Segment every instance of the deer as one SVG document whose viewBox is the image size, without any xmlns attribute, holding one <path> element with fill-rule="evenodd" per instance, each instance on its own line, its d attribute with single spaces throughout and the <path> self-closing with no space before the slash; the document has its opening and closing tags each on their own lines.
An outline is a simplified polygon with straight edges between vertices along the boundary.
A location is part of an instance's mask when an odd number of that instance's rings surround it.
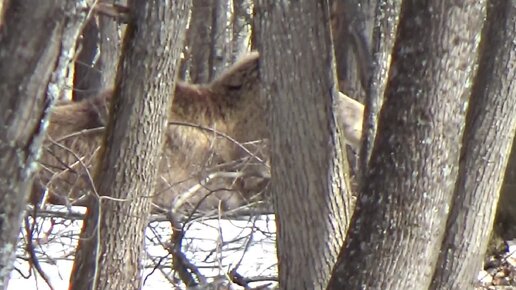
<svg viewBox="0 0 516 290">
<path fill-rule="evenodd" d="M 259 52 L 251 52 L 232 65 L 216 79 L 207 84 L 194 84 L 178 81 L 169 113 L 169 120 L 155 191 L 146 195 L 151 198 L 156 211 L 172 211 L 187 214 L 195 210 L 207 211 L 215 209 L 231 210 L 254 201 L 262 202 L 269 175 L 267 141 L 269 134 L 266 122 L 266 100 L 261 95 L 259 75 Z M 59 104 L 52 111 L 43 151 L 40 161 L 40 169 L 35 180 L 30 200 L 32 204 L 87 205 L 94 185 L 94 173 L 99 163 L 104 130 L 109 118 L 109 107 L 114 94 L 111 89 L 84 101 Z M 347 143 L 357 151 L 360 142 L 362 126 L 363 105 L 340 92 L 335 101 L 335 116 Z"/>
</svg>

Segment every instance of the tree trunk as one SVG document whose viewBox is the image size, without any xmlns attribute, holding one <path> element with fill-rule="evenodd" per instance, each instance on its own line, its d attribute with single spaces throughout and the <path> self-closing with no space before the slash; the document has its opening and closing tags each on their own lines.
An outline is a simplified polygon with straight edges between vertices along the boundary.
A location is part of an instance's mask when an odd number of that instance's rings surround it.
<svg viewBox="0 0 516 290">
<path fill-rule="evenodd" d="M 516 161 L 516 142 L 513 141 L 513 143 L 504 178 L 503 185 L 501 189 L 500 198 L 496 215 L 495 224 L 493 235 L 494 242 L 496 243 L 496 239 L 501 238 L 505 240 L 511 240 L 516 238 Z"/>
<path fill-rule="evenodd" d="M 363 128 L 362 133 L 362 145 L 360 149 L 360 171 L 361 179 L 365 176 L 372 151 L 377 130 L 378 115 L 382 106 L 391 60 L 392 49 L 396 38 L 396 34 L 402 0 L 383 0 L 378 2 L 375 15 L 373 35 L 372 69 L 371 73 L 371 77 L 368 81 L 367 87 L 365 88 L 367 92 L 364 104 L 365 104 Z M 367 183 L 367 180 L 361 180 L 361 184 Z"/>
<path fill-rule="evenodd" d="M 257 43 L 262 54 L 260 68 L 267 98 L 271 100 L 269 126 L 271 130 L 271 166 L 272 170 L 271 185 L 274 199 L 277 227 L 277 240 L 280 284 L 283 289 L 324 289 L 328 281 L 340 247 L 347 231 L 352 206 L 348 182 L 344 175 L 347 169 L 345 153 L 342 149 L 343 143 L 339 138 L 332 109 L 332 102 L 337 93 L 332 44 L 330 34 L 328 1 L 281 2 L 270 0 L 263 0 L 256 3 L 257 29 Z"/>
<path fill-rule="evenodd" d="M 474 83 L 468 114 L 462 150 L 458 181 L 456 187 L 452 210 L 448 219 L 445 236 L 431 289 L 471 289 L 481 266 L 492 228 L 498 198 L 516 127 L 516 24 L 516 3 L 511 0 L 491 0 L 488 6 L 486 23 L 482 37 L 482 48 L 477 76 Z"/>
<path fill-rule="evenodd" d="M 249 41 L 251 20 L 252 20 L 252 15 L 250 14 L 250 10 L 252 6 L 252 0 L 233 0 L 232 3 L 233 8 L 233 12 L 231 20 L 232 36 L 229 42 L 230 48 L 229 50 L 231 58 L 231 63 L 234 63 L 242 55 L 249 50 L 250 45 Z"/>
<path fill-rule="evenodd" d="M 113 88 L 115 85 L 115 79 L 121 52 L 121 40 L 119 36 L 120 31 L 124 31 L 124 30 L 120 23 L 108 17 L 101 15 L 99 21 L 99 45 L 100 53 L 99 66 L 101 73 L 101 82 L 100 82 L 102 90 Z M 126 1 L 118 1 L 122 3 Z"/>
<path fill-rule="evenodd" d="M 187 79 L 194 83 L 207 83 L 211 81 L 223 71 L 235 59 L 232 48 L 233 27 L 228 20 L 230 8 L 230 1 L 226 0 L 194 0 L 193 3 L 191 19 L 187 35 L 187 59 L 183 62 L 184 69 L 189 71 Z"/>
<path fill-rule="evenodd" d="M 187 58 L 187 64 L 189 73 L 187 79 L 193 83 L 208 83 L 211 78 L 211 70 L 213 66 L 213 47 L 211 41 L 212 27 L 215 1 L 209 0 L 193 0 L 191 19 L 187 33 L 187 46 L 188 51 Z"/>
<path fill-rule="evenodd" d="M 46 131 L 50 111 L 57 99 L 56 94 L 46 94 L 60 52 L 64 26 L 66 1 L 44 1 L 20 0 L 2 4 L 2 10 L 5 10 L 5 17 L 0 25 L 0 107 L 0 166 L 0 225 L 0 288 L 6 290 L 13 265 L 17 239 L 28 193 L 36 167 L 36 163 Z M 61 87 L 54 87 L 54 92 L 60 91 Z"/>
<path fill-rule="evenodd" d="M 403 1 L 398 29 L 398 36 L 394 49 L 390 78 L 386 91 L 385 102 L 381 111 L 377 138 L 371 157 L 366 186 L 362 195 L 358 200 L 347 242 L 340 255 L 328 289 L 428 289 L 437 260 L 451 203 L 458 171 L 460 149 L 467 105 L 467 98 L 470 94 L 472 78 L 484 13 L 485 1 L 466 0 L 459 3 L 431 1 Z"/>
<path fill-rule="evenodd" d="M 106 144 L 110 144 L 106 149 L 101 167 L 96 172 L 97 191 L 100 195 L 98 208 L 91 206 L 84 225 L 71 279 L 70 289 L 141 289 L 141 257 L 144 241 L 144 230 L 147 225 L 151 201 L 149 193 L 153 192 L 163 141 L 163 132 L 166 127 L 180 55 L 183 46 L 189 0 L 178 0 L 169 2 L 140 0 L 130 3 L 133 18 L 127 29 L 120 69 L 117 75 L 114 103 L 112 109 L 112 120 L 107 129 Z"/>
<path fill-rule="evenodd" d="M 72 99 L 75 101 L 79 101 L 91 96 L 93 96 L 101 92 L 101 84 L 100 86 L 101 72 L 98 63 L 99 54 L 98 46 L 100 33 L 96 17 L 92 16 L 88 21 L 84 27 L 79 42 L 77 54 L 77 58 L 74 65 L 74 79 Z"/>
<path fill-rule="evenodd" d="M 79 101 L 88 97 L 94 96 L 105 90 L 113 88 L 117 66 L 120 55 L 120 40 L 118 36 L 119 24 L 111 17 L 100 15 L 93 15 L 85 26 L 82 32 L 80 44 L 80 50 L 75 65 L 73 100 Z"/>
<path fill-rule="evenodd" d="M 502 238 L 505 240 L 511 240 L 516 238 L 516 160 L 516 142 L 513 141 L 513 143 L 506 171 L 504 176 L 504 180 L 500 195 L 500 199 L 496 215 L 495 230 L 494 234 L 496 238 Z M 513 6 L 506 9 L 512 10 L 506 12 L 509 18 L 514 16 L 514 6 Z M 515 28 L 506 28 L 511 31 Z M 507 79 L 508 82 L 511 79 Z"/>
<path fill-rule="evenodd" d="M 212 19 L 213 20 L 211 34 L 212 68 L 211 66 L 210 81 L 220 74 L 231 62 L 231 52 L 229 43 L 231 42 L 232 34 L 232 26 L 229 26 L 228 18 L 228 14 L 230 10 L 229 1 L 227 0 L 212 0 L 214 7 Z"/>
<path fill-rule="evenodd" d="M 332 31 L 334 42 L 337 73 L 339 82 L 339 87 L 341 91 L 348 95 L 353 96 L 358 100 L 364 102 L 365 92 L 369 79 L 372 62 L 371 51 L 371 38 L 376 1 L 366 0 L 334 0 L 332 7 Z"/>
</svg>

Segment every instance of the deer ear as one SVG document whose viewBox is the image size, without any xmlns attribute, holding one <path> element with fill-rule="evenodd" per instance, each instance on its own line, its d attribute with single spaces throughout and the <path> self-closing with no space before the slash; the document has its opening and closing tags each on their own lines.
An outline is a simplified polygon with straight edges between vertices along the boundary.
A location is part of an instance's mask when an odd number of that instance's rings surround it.
<svg viewBox="0 0 516 290">
<path fill-rule="evenodd" d="M 258 74 L 258 67 L 259 53 L 255 51 L 243 57 L 238 61 L 227 69 L 217 78 L 210 84 L 211 89 L 215 91 L 233 89 L 238 89 L 246 85 L 250 82 L 257 82 Z"/>
<path fill-rule="evenodd" d="M 364 112 L 364 106 L 359 102 L 351 98 L 340 92 L 339 92 L 336 99 L 335 106 L 335 111 L 336 119 L 340 128 L 343 130 L 344 137 L 347 143 L 355 150 L 359 150 L 362 133 L 363 116 Z"/>
</svg>

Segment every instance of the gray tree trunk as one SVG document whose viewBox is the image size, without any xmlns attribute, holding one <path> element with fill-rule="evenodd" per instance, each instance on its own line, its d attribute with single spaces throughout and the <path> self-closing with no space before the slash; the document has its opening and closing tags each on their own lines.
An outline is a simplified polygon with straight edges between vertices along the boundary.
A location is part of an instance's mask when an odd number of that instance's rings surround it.
<svg viewBox="0 0 516 290">
<path fill-rule="evenodd" d="M 260 72 L 267 97 L 270 101 L 269 127 L 271 128 L 271 166 L 272 170 L 271 185 L 274 199 L 277 227 L 277 242 L 279 266 L 279 281 L 282 289 L 325 289 L 340 247 L 347 231 L 352 205 L 348 182 L 344 175 L 347 169 L 345 153 L 342 149 L 343 143 L 338 134 L 332 109 L 332 102 L 337 92 L 335 70 L 329 25 L 328 1 L 314 1 L 286 2 L 263 0 L 256 3 L 257 29 L 257 44 L 261 52 Z"/>
<path fill-rule="evenodd" d="M 98 208 L 91 207 L 87 215 L 76 257 L 70 285 L 70 289 L 140 289 L 142 285 L 141 272 L 141 257 L 144 241 L 144 230 L 147 225 L 151 202 L 148 194 L 153 192 L 163 141 L 163 133 L 166 126 L 179 64 L 179 57 L 183 47 L 187 16 L 190 1 L 178 0 L 165 3 L 161 1 L 137 0 L 128 4 L 133 14 L 132 22 L 128 24 L 120 68 L 117 77 L 114 103 L 112 109 L 112 120 L 108 126 L 106 141 L 107 146 L 101 167 L 96 172 L 96 185 L 100 200 Z"/>
<path fill-rule="evenodd" d="M 332 6 L 332 32 L 334 41 L 337 72 L 339 83 L 339 89 L 346 94 L 352 96 L 363 103 L 365 96 L 365 92 L 371 71 L 372 60 L 371 55 L 371 39 L 376 1 L 366 0 L 334 0 Z"/>
<path fill-rule="evenodd" d="M 377 139 L 371 157 L 370 166 L 367 176 L 368 183 L 359 199 L 346 244 L 340 255 L 328 289 L 428 289 L 437 260 L 452 199 L 458 172 L 460 147 L 471 84 L 485 9 L 485 1 L 467 0 L 459 3 L 428 1 L 403 1 L 398 31 L 384 103 L 380 116 Z"/>
<path fill-rule="evenodd" d="M 497 239 L 511 240 L 516 238 L 516 160 L 516 142 L 513 141 L 513 143 L 506 171 L 504 177 L 503 185 L 501 189 L 500 198 L 498 205 L 495 222 L 495 228 L 494 228 L 492 246 L 496 247 Z"/>
<path fill-rule="evenodd" d="M 193 83 L 207 83 L 211 78 L 210 73 L 213 66 L 213 47 L 211 41 L 212 27 L 215 1 L 209 0 L 193 0 L 191 15 L 191 19 L 186 37 L 187 51 L 187 63 L 185 64 L 189 73 L 186 78 Z"/>
<path fill-rule="evenodd" d="M 103 15 L 93 15 L 83 29 L 79 48 L 80 50 L 75 65 L 73 99 L 77 101 L 96 95 L 105 90 L 113 88 L 117 66 L 120 55 L 120 43 L 119 34 L 120 24 L 111 17 Z"/>
<path fill-rule="evenodd" d="M 251 20 L 252 21 L 251 9 L 252 5 L 252 0 L 232 0 L 233 13 L 231 19 L 232 36 L 229 42 L 230 49 L 229 50 L 231 59 L 231 63 L 233 63 L 243 54 L 249 50 L 250 46 Z"/>
<path fill-rule="evenodd" d="M 62 38 L 65 20 L 65 10 L 71 9 L 70 2 L 49 0 L 44 1 L 20 0 L 18 1 L 2 2 L 3 18 L 0 25 L 0 109 L 0 166 L 0 225 L 0 289 L 7 289 L 10 273 L 13 268 L 14 257 L 19 229 L 24 211 L 28 194 L 33 177 L 48 123 L 49 113 L 56 101 L 62 87 L 51 76 L 58 64 L 58 59 L 63 48 L 61 44 L 65 41 L 76 41 Z M 54 85 L 47 95 L 47 88 L 52 81 Z"/>
<path fill-rule="evenodd" d="M 99 53 L 98 46 L 100 33 L 96 17 L 92 16 L 88 21 L 84 27 L 79 42 L 76 60 L 74 66 L 74 76 L 72 100 L 78 101 L 97 94 L 101 92 L 101 72 L 99 68 Z"/>
<path fill-rule="evenodd" d="M 214 7 L 213 13 L 212 33 L 211 37 L 212 57 L 213 62 L 212 64 L 210 76 L 211 76 L 210 81 L 220 74 L 231 62 L 232 57 L 231 52 L 232 26 L 230 26 L 228 20 L 230 8 L 230 0 L 212 0 Z"/>
<path fill-rule="evenodd" d="M 368 81 L 366 89 L 367 92 L 364 104 L 365 104 L 363 128 L 362 133 L 362 144 L 360 152 L 360 169 L 361 177 L 364 177 L 368 168 L 368 164 L 372 151 L 377 130 L 378 115 L 382 105 L 390 67 L 392 50 L 395 40 L 401 5 L 402 0 L 384 0 L 377 3 L 375 16 L 373 34 L 372 60 L 371 77 Z M 368 180 L 361 180 L 363 185 Z"/>
<path fill-rule="evenodd" d="M 456 186 L 453 204 L 446 228 L 446 234 L 432 283 L 431 289 L 472 289 L 485 254 L 492 228 L 498 198 L 516 127 L 516 3 L 511 0 L 491 0 L 488 6 L 486 23 L 482 37 L 481 51 L 478 72 L 474 85 L 469 107 L 460 163 L 459 176 Z"/>
<path fill-rule="evenodd" d="M 115 85 L 115 79 L 121 52 L 121 41 L 119 32 L 124 30 L 119 22 L 105 16 L 100 16 L 99 23 L 99 45 L 100 53 L 99 66 L 101 73 L 101 82 L 100 82 L 102 90 L 113 88 Z M 126 1 L 118 1 L 122 3 Z"/>
<path fill-rule="evenodd" d="M 231 43 L 232 33 L 232 28 L 229 24 L 228 20 L 229 4 L 229 0 L 194 0 L 193 3 L 191 19 L 187 35 L 187 58 L 184 64 L 189 72 L 187 79 L 194 83 L 207 83 L 215 78 L 225 67 L 231 63 L 232 57 Z"/>
</svg>

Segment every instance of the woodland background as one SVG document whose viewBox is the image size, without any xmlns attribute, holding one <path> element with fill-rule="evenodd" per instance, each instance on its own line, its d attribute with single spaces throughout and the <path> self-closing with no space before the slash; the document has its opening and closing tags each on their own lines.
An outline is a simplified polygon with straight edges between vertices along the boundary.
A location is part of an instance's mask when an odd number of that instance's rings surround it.
<svg viewBox="0 0 516 290">
<path fill-rule="evenodd" d="M 195 219 L 249 219 L 247 241 L 252 241 L 253 221 L 266 218 L 264 214 L 273 214 L 277 230 L 260 232 L 267 236 L 275 234 L 279 275 L 264 279 L 278 282 L 280 289 L 471 289 L 478 286 L 477 277 L 491 244 L 490 253 L 498 253 L 497 245 L 516 237 L 516 155 L 513 143 L 516 126 L 516 2 L 509 0 L 419 1 L 413 0 L 372 1 L 338 0 L 329 1 L 219 0 L 132 0 L 127 3 L 102 1 L 4 0 L 0 2 L 0 243 L 0 288 L 6 290 L 16 257 L 17 245 L 26 247 L 22 259 L 28 259 L 38 275 L 46 276 L 38 267 L 40 243 L 46 238 L 62 237 L 63 232 L 38 232 L 43 218 L 67 225 L 71 219 L 85 219 L 70 279 L 70 289 L 141 289 L 143 281 L 142 264 L 146 228 L 157 220 L 170 223 L 170 235 L 154 242 L 167 251 L 167 273 L 174 288 L 208 289 L 234 283 L 252 290 L 262 286 L 249 282 L 263 277 L 242 277 L 236 268 L 228 269 L 222 282 L 209 279 L 186 257 L 185 232 Z M 264 196 L 258 201 L 271 206 L 255 207 L 251 204 L 230 212 L 220 208 L 181 219 L 169 213 L 154 216 L 148 193 L 153 192 L 168 128 L 169 107 L 179 106 L 172 97 L 181 80 L 191 84 L 213 84 L 229 66 L 253 49 L 259 51 L 257 104 L 267 104 L 263 121 L 269 131 L 266 157 L 270 170 Z M 57 211 L 31 202 L 32 182 L 39 172 L 38 162 L 47 145 L 52 113 L 65 103 L 86 100 L 114 87 L 113 100 L 105 121 L 100 167 L 91 173 L 96 197 L 86 212 Z M 339 91 L 365 104 L 362 141 L 358 152 L 347 147 L 335 115 Z M 223 253 L 225 244 L 220 240 L 213 253 Z M 242 91 L 247 84 L 243 82 L 227 90 Z M 21 230 L 25 243 L 17 243 Z M 163 269 L 159 260 L 154 269 Z"/>
</svg>

